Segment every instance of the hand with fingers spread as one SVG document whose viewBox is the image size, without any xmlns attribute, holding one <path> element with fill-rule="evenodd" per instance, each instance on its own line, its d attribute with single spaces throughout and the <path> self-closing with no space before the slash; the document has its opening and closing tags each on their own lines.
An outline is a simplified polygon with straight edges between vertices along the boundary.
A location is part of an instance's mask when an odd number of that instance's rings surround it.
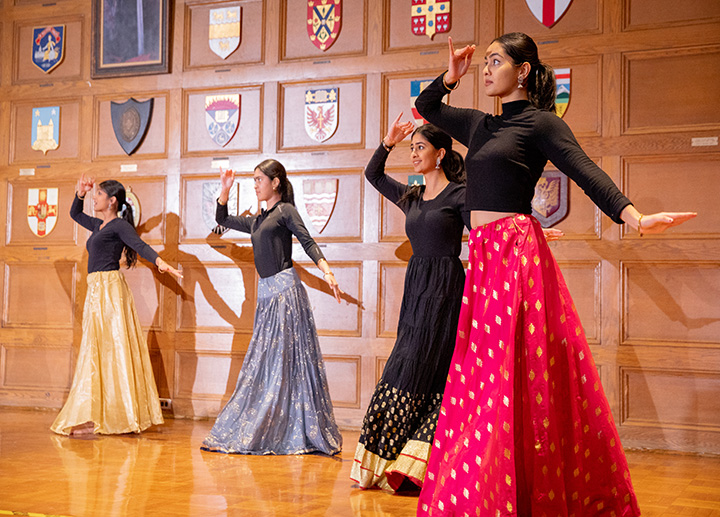
<svg viewBox="0 0 720 517">
<path fill-rule="evenodd" d="M 460 49 L 454 49 L 451 37 L 448 37 L 449 53 L 448 70 L 445 75 L 445 83 L 449 86 L 458 82 L 467 72 L 471 63 L 472 57 L 475 51 L 476 47 L 475 45 L 467 45 Z"/>
<path fill-rule="evenodd" d="M 218 202 L 223 205 L 227 204 L 230 190 L 234 182 L 235 176 L 235 172 L 231 169 L 221 170 L 220 180 L 221 182 L 221 190 L 220 194 L 218 198 Z"/>
<path fill-rule="evenodd" d="M 87 193 L 93 189 L 95 181 L 95 179 L 91 177 L 86 177 L 85 174 L 82 174 L 76 185 L 76 195 L 82 199 Z"/>
<path fill-rule="evenodd" d="M 697 216 L 697 212 L 662 212 L 647 215 L 643 215 L 641 220 L 639 220 L 640 224 L 637 228 L 641 235 L 646 234 L 656 234 L 661 233 L 671 227 L 679 225 Z"/>
<path fill-rule="evenodd" d="M 401 111 L 389 128 L 387 133 L 383 140 L 383 144 L 387 149 L 391 149 L 398 143 L 404 139 L 414 131 L 416 127 L 414 123 L 410 121 L 403 123 L 399 122 L 404 112 Z"/>
</svg>

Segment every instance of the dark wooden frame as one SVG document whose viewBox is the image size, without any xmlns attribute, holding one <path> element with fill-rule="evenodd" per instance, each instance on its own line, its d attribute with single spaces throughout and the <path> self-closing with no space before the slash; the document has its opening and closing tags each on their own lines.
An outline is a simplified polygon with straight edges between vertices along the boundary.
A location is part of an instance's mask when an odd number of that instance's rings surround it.
<svg viewBox="0 0 720 517">
<path fill-rule="evenodd" d="M 106 42 L 107 35 L 103 22 L 103 9 L 109 0 L 92 0 L 93 33 L 92 38 L 92 59 L 91 78 L 104 78 L 167 73 L 170 71 L 169 66 L 170 17 L 171 3 L 167 0 L 157 0 L 159 5 L 158 14 L 158 58 L 145 61 L 124 61 L 116 63 L 104 63 L 102 50 Z M 131 20 L 120 20 L 119 24 L 127 23 L 130 28 Z"/>
</svg>

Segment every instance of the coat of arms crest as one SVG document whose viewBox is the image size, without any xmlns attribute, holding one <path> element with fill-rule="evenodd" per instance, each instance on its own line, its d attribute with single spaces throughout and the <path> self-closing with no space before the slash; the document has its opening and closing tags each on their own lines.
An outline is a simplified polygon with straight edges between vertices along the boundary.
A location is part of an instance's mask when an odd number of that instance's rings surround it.
<svg viewBox="0 0 720 517">
<path fill-rule="evenodd" d="M 241 27 L 241 19 L 242 11 L 240 6 L 212 9 L 209 12 L 209 44 L 212 51 L 223 59 L 226 59 L 230 54 L 236 50 L 240 43 Z"/>
<path fill-rule="evenodd" d="M 451 22 L 451 0 L 412 0 L 411 11 L 411 29 L 414 35 L 427 35 L 431 40 L 436 33 L 445 33 L 449 31 Z"/>
<path fill-rule="evenodd" d="M 322 142 L 330 138 L 335 132 L 337 128 L 338 118 L 338 100 L 339 88 L 326 88 L 328 89 L 306 90 L 305 99 L 305 126 L 307 134 L 316 141 Z"/>
<path fill-rule="evenodd" d="M 342 0 L 308 0 L 307 21 L 307 27 L 308 35 L 312 43 L 320 50 L 325 51 L 331 47 L 337 39 L 341 28 L 341 18 Z"/>
<path fill-rule="evenodd" d="M 152 113 L 153 102 L 152 98 L 142 102 L 136 100 L 132 98 L 123 103 L 111 102 L 111 113 L 113 128 L 118 142 L 126 153 L 130 155 L 139 147 L 147 131 Z"/>
<path fill-rule="evenodd" d="M 206 120 L 206 125 L 209 135 L 215 143 L 223 147 L 228 144 L 235 134 L 239 124 L 241 98 L 240 94 L 229 94 L 227 95 L 206 96 L 205 106 Z"/>
<path fill-rule="evenodd" d="M 44 72 L 48 73 L 60 64 L 64 57 L 65 31 L 65 25 L 33 28 L 33 37 L 32 60 L 34 64 Z"/>
<path fill-rule="evenodd" d="M 43 107 L 33 108 L 32 135 L 31 133 L 32 149 L 42 151 L 45 155 L 48 150 L 58 149 L 60 136 L 60 106 L 52 106 L 50 107 Z"/>
<path fill-rule="evenodd" d="M 28 191 L 28 198 L 27 221 L 32 232 L 39 237 L 44 237 L 51 233 L 55 226 L 57 221 L 58 207 L 58 188 L 30 188 Z"/>
</svg>

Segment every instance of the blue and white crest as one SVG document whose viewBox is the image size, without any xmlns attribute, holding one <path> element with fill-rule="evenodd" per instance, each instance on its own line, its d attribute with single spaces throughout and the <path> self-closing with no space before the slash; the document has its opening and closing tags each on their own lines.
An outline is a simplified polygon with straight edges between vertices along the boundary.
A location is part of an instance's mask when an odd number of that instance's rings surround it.
<svg viewBox="0 0 720 517">
<path fill-rule="evenodd" d="M 338 100 L 339 88 L 326 88 L 328 89 L 306 90 L 305 99 L 305 126 L 307 134 L 316 141 L 322 142 L 330 138 L 336 132 L 338 121 Z"/>
<path fill-rule="evenodd" d="M 206 96 L 205 108 L 206 116 L 206 127 L 210 136 L 215 143 L 223 147 L 228 144 L 235 134 L 239 125 L 241 94 L 225 94 L 227 95 Z"/>
<path fill-rule="evenodd" d="M 64 34 L 65 28 L 64 24 L 59 26 L 38 27 L 33 29 L 33 38 L 32 59 L 33 63 L 45 73 L 49 72 L 59 65 L 64 56 L 64 47 L 65 39 Z"/>
<path fill-rule="evenodd" d="M 411 111 L 414 119 L 417 125 L 421 125 L 426 123 L 426 120 L 420 115 L 415 106 L 415 102 L 420 94 L 424 89 L 427 86 L 432 83 L 434 79 L 423 79 L 419 80 L 411 80 L 410 85 L 410 95 Z"/>
<path fill-rule="evenodd" d="M 60 106 L 52 106 L 50 107 L 33 108 L 32 131 L 31 141 L 32 143 L 32 149 L 42 151 L 45 155 L 48 150 L 54 150 L 59 146 L 60 132 Z"/>
</svg>

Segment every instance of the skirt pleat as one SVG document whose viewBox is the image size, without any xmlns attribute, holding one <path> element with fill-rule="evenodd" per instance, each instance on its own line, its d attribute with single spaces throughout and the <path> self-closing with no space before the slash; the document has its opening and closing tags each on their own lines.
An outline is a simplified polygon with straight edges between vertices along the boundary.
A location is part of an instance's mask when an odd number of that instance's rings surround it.
<svg viewBox="0 0 720 517">
<path fill-rule="evenodd" d="M 342 439 L 334 418 L 323 361 L 309 300 L 294 267 L 259 281 L 257 306 L 252 337 L 233 395 L 220 413 L 208 437 L 204 440 L 202 449 L 217 452 L 241 454 L 297 454 L 319 452 L 331 455 L 341 451 Z"/>
<path fill-rule="evenodd" d="M 520 215 L 493 222 L 471 232 L 469 264 L 457 332 L 457 344 L 451 363 L 426 478 L 419 500 L 418 515 L 471 516 L 550 515 L 556 516 L 611 515 L 618 517 L 639 515 L 624 453 L 585 335 L 568 290 L 536 219 Z"/>
<path fill-rule="evenodd" d="M 464 273 L 461 261 L 456 257 L 420 257 L 412 256 L 408 265 L 398 325 L 397 339 L 372 398 L 364 420 L 350 476 L 361 488 L 379 487 L 391 491 L 401 489 L 417 489 L 422 486 L 448 369 L 454 346 Z"/>
<path fill-rule="evenodd" d="M 87 293 L 84 307 L 82 327 L 82 339 L 74 376 L 68 399 L 51 427 L 54 432 L 66 435 L 76 426 L 93 421 L 93 432 L 103 434 L 117 434 L 142 431 L 152 425 L 163 424 L 163 419 L 146 341 L 140 324 L 132 294 L 121 271 L 92 272 L 87 278 Z"/>
</svg>

